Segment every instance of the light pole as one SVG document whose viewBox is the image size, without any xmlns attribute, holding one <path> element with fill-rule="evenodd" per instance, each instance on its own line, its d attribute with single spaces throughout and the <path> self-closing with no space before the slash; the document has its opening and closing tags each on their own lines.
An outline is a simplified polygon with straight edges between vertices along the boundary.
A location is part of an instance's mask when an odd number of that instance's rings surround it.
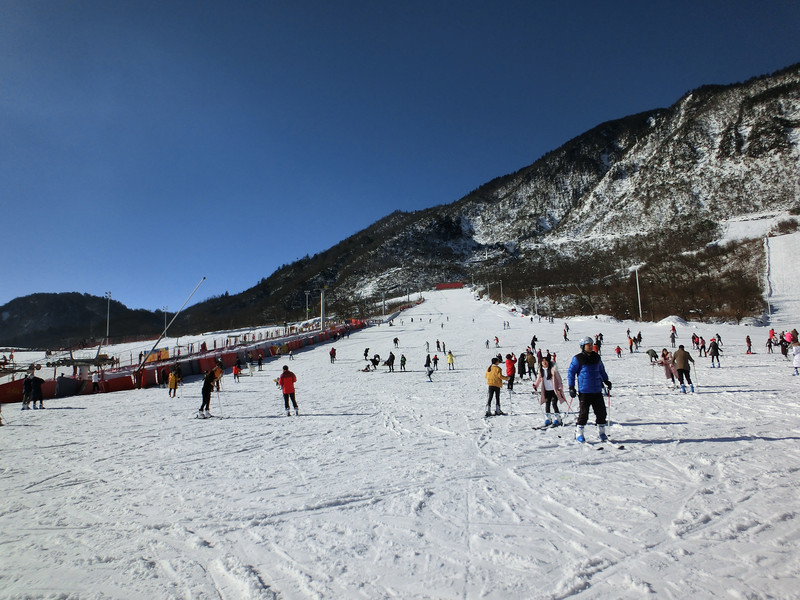
<svg viewBox="0 0 800 600">
<path fill-rule="evenodd" d="M 109 291 L 105 292 L 105 297 L 107 300 L 107 322 L 106 341 L 106 345 L 108 345 L 109 338 L 110 318 L 110 300 L 113 294 Z"/>
<path fill-rule="evenodd" d="M 327 286 L 323 286 L 325 287 L 319 289 L 320 293 L 320 322 L 321 326 L 320 330 L 322 334 L 325 330 L 325 291 L 327 288 Z"/>
<path fill-rule="evenodd" d="M 637 293 L 640 322 L 643 320 L 642 315 L 641 297 L 640 290 L 638 273 L 639 267 L 637 266 L 635 271 L 636 279 Z"/>
<path fill-rule="evenodd" d="M 311 291 L 310 290 L 306 290 L 304 291 L 306 298 L 306 321 L 308 321 L 310 317 L 309 301 L 309 297 L 311 293 Z"/>
<path fill-rule="evenodd" d="M 167 327 L 167 317 L 168 305 L 167 307 L 166 305 L 162 307 L 162 311 L 164 312 L 164 331 L 166 331 Z"/>
</svg>

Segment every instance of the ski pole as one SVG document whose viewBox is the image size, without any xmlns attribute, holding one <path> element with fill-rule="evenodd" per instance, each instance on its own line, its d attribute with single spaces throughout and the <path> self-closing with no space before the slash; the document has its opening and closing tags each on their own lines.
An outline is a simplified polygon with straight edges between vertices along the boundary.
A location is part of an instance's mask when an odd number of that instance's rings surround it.
<svg viewBox="0 0 800 600">
<path fill-rule="evenodd" d="M 220 393 L 218 389 L 217 392 L 218 403 L 220 411 L 220 415 L 221 419 L 223 417 L 223 413 L 222 409 Z"/>
</svg>

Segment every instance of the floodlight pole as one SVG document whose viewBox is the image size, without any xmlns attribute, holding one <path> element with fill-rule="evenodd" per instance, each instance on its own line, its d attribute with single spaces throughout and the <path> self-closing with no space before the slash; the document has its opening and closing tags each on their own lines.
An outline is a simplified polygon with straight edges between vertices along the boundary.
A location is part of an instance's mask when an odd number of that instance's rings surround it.
<svg viewBox="0 0 800 600">
<path fill-rule="evenodd" d="M 104 295 L 107 299 L 107 322 L 106 341 L 106 345 L 108 345 L 109 341 L 110 314 L 110 300 L 113 294 L 109 291 Z"/>
<path fill-rule="evenodd" d="M 325 328 L 325 287 L 320 288 L 320 320 L 321 332 L 324 332 Z"/>
<path fill-rule="evenodd" d="M 635 270 L 636 279 L 637 293 L 638 304 L 639 310 L 640 322 L 643 320 L 642 313 L 641 297 L 640 290 L 638 272 L 638 265 Z"/>
</svg>

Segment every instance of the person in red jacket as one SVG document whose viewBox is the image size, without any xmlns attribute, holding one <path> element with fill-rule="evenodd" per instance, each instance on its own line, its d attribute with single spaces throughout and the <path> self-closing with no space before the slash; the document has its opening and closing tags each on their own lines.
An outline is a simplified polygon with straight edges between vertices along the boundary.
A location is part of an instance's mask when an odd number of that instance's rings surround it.
<svg viewBox="0 0 800 600">
<path fill-rule="evenodd" d="M 516 372 L 516 363 L 517 359 L 514 353 L 506 354 L 505 366 L 506 364 L 506 375 L 508 378 L 507 388 L 510 392 L 513 390 L 514 381 Z"/>
<path fill-rule="evenodd" d="M 283 395 L 285 404 L 285 408 L 287 416 L 291 415 L 289 403 L 290 398 L 296 413 L 294 414 L 299 415 L 298 405 L 296 401 L 294 384 L 297 380 L 296 375 L 290 371 L 288 366 L 284 364 L 282 373 L 276 381 L 277 385 L 281 388 Z"/>
</svg>

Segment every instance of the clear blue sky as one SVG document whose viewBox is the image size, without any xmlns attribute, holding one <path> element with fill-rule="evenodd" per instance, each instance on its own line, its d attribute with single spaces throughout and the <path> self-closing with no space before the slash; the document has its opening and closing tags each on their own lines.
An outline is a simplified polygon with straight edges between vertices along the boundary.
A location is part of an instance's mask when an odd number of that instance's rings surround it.
<svg viewBox="0 0 800 600">
<path fill-rule="evenodd" d="M 800 1 L 557 2 L 553 1 L 356 1 L 0 0 L 0 193 L 4 266 L 0 270 L 0 305 L 32 292 L 84 292 L 102 296 L 106 291 L 131 308 L 176 310 L 203 276 L 209 277 L 191 303 L 225 292 L 240 293 L 288 262 L 320 252 L 395 210 L 416 210 L 456 200 L 485 182 L 518 169 L 601 122 L 672 104 L 684 93 L 703 84 L 740 82 L 800 62 Z"/>
</svg>

